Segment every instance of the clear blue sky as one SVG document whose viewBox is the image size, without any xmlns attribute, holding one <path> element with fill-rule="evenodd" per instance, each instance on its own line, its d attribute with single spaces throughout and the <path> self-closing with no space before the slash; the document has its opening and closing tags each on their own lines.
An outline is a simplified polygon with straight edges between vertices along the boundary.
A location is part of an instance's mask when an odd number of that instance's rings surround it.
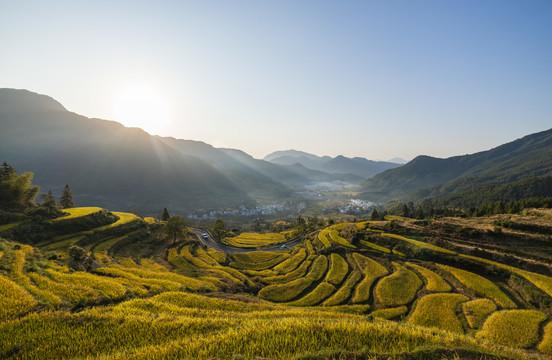
<svg viewBox="0 0 552 360">
<path fill-rule="evenodd" d="M 68 109 L 86 116 L 116 120 L 129 112 L 133 101 L 141 115 L 154 111 L 160 115 L 147 123 L 138 123 L 151 133 L 204 141 L 218 147 L 239 148 L 259 158 L 273 151 L 293 148 L 321 155 L 363 156 L 371 159 L 410 158 L 420 154 L 444 157 L 480 151 L 552 127 L 552 1 L 522 0 L 349 1 L 295 0 L 219 1 L 22 1 L 0 0 L 0 87 L 23 88 L 54 97 Z M 143 99 L 150 94 L 151 108 L 140 110 L 148 101 Z M 140 89 L 142 95 L 133 95 L 132 89 Z"/>
</svg>

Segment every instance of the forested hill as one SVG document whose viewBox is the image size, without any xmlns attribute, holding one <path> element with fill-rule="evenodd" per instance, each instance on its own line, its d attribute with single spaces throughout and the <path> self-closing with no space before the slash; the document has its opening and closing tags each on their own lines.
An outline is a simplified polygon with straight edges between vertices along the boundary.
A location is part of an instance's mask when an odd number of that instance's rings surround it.
<svg viewBox="0 0 552 360">
<path fill-rule="evenodd" d="M 401 167 L 383 172 L 366 181 L 363 185 L 364 195 L 373 199 L 390 199 L 394 198 L 411 199 L 418 199 L 430 197 L 439 197 L 462 192 L 466 193 L 475 191 L 478 187 L 517 183 L 524 184 L 523 180 L 533 179 L 546 181 L 546 176 L 552 176 L 552 129 L 529 135 L 514 141 L 489 150 L 469 155 L 452 157 L 443 159 L 426 156 L 418 156 L 410 162 Z M 532 196 L 552 196 L 552 189 L 548 189 L 549 194 L 528 194 Z"/>
</svg>

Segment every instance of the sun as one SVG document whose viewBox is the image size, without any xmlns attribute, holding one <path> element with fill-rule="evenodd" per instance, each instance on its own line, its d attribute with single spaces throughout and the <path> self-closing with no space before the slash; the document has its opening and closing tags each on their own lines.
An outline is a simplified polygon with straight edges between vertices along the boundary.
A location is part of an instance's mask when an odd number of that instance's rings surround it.
<svg viewBox="0 0 552 360">
<path fill-rule="evenodd" d="M 137 86 L 139 87 L 130 87 L 120 92 L 114 101 L 114 106 L 115 120 L 128 127 L 138 127 L 153 135 L 158 135 L 162 132 L 169 122 L 170 118 L 169 113 L 169 108 L 167 103 L 160 93 L 150 88 Z"/>
</svg>

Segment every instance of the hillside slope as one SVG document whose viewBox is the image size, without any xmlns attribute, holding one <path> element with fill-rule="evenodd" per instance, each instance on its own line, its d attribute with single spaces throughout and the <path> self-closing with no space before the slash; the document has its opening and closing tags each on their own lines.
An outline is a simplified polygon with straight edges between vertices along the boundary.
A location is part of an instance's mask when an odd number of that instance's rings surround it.
<svg viewBox="0 0 552 360">
<path fill-rule="evenodd" d="M 522 138 L 486 151 L 464 156 L 457 156 L 445 159 L 435 158 L 427 156 L 418 156 L 404 166 L 386 171 L 367 180 L 363 185 L 366 197 L 382 199 L 398 198 L 411 198 L 436 197 L 462 191 L 468 191 L 483 186 L 512 183 L 525 179 L 552 175 L 552 129 L 545 131 L 529 135 Z"/>
<path fill-rule="evenodd" d="M 88 118 L 69 112 L 53 99 L 26 91 L 0 89 L 0 120 L 2 127 L 0 134 L 0 152 L 3 161 L 7 161 L 21 171 L 34 171 L 36 183 L 40 183 L 44 191 L 51 190 L 59 193 L 67 182 L 81 205 L 92 204 L 110 208 L 127 210 L 136 206 L 145 213 L 158 213 L 164 206 L 178 210 L 215 206 L 222 204 L 235 205 L 251 201 L 250 197 L 221 172 L 197 157 L 178 153 L 158 139 L 137 128 L 127 128 L 116 122 Z"/>
</svg>

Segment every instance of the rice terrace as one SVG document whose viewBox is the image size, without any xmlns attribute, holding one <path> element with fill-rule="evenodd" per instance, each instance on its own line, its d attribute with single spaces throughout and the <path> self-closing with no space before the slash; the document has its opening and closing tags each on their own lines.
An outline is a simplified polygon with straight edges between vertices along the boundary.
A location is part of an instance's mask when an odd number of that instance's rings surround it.
<svg viewBox="0 0 552 360">
<path fill-rule="evenodd" d="M 99 208 L 68 208 L 62 216 L 41 222 L 27 218 L 0 226 L 0 304 L 0 355 L 12 359 L 38 358 L 141 359 L 159 358 L 220 359 L 241 358 L 296 359 L 403 359 L 447 358 L 492 359 L 543 359 L 552 354 L 552 278 L 543 274 L 550 271 L 552 210 L 528 209 L 517 215 L 502 214 L 483 218 L 441 218 L 428 221 L 397 217 L 387 220 L 336 223 L 304 234 L 299 245 L 275 251 L 263 251 L 261 247 L 274 242 L 285 243 L 285 235 L 246 233 L 225 238 L 228 245 L 245 247 L 246 252 L 228 254 L 204 245 L 192 230 L 176 241 L 163 235 L 163 222 Z M 516 224 L 541 231 L 516 230 Z M 495 226 L 508 220 L 510 227 Z"/>
</svg>

